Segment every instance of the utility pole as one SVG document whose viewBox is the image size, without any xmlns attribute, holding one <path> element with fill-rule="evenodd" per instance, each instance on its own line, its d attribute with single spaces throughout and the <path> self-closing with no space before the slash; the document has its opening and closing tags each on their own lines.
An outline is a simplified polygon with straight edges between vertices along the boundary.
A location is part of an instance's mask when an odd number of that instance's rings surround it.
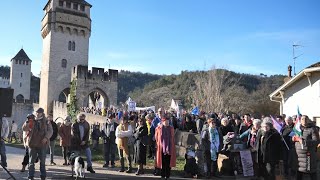
<svg viewBox="0 0 320 180">
<path fill-rule="evenodd" d="M 296 59 L 302 55 L 304 54 L 301 54 L 297 56 L 295 54 L 295 49 L 299 47 L 303 47 L 304 46 L 300 45 L 294 43 L 293 46 L 293 60 L 294 66 L 293 64 L 294 71 L 294 75 L 296 75 L 296 69 L 295 62 L 296 64 Z"/>
</svg>

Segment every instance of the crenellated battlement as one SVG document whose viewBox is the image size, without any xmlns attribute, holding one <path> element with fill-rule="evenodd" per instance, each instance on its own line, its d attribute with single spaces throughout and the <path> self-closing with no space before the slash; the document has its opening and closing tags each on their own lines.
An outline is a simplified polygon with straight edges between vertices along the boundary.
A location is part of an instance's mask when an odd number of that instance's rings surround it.
<svg viewBox="0 0 320 180">
<path fill-rule="evenodd" d="M 72 79 L 78 79 L 93 80 L 102 81 L 117 82 L 118 80 L 118 70 L 109 69 L 108 71 L 104 71 L 104 68 L 101 68 L 93 67 L 92 70 L 88 70 L 88 66 L 86 66 L 78 65 L 73 68 L 72 77 Z"/>
</svg>

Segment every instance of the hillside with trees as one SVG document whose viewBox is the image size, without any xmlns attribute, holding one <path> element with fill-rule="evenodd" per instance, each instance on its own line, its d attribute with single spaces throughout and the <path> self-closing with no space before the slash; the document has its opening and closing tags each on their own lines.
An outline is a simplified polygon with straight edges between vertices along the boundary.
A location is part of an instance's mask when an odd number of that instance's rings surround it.
<svg viewBox="0 0 320 180">
<path fill-rule="evenodd" d="M 241 74 L 223 69 L 214 69 L 207 71 L 183 71 L 178 75 L 158 75 L 147 73 L 124 71 L 120 71 L 118 77 L 118 103 L 122 104 L 130 97 L 137 102 L 137 106 L 152 106 L 168 108 L 172 99 L 180 99 L 185 109 L 189 110 L 195 106 L 199 106 L 203 110 L 207 111 L 222 112 L 249 113 L 264 114 L 275 114 L 279 113 L 279 104 L 270 101 L 268 95 L 282 84 L 285 76 L 281 75 L 275 75 L 271 76 L 259 75 Z M 35 102 L 39 102 L 40 78 L 32 75 L 31 80 L 31 99 Z M 10 66 L 0 66 L 0 76 L 9 78 L 10 74 Z"/>
<path fill-rule="evenodd" d="M 185 71 L 178 75 L 173 75 L 165 76 L 160 79 L 147 84 L 144 88 L 138 88 L 129 94 L 130 97 L 136 101 L 138 106 L 149 106 L 154 105 L 157 107 L 161 107 L 168 108 L 172 99 L 180 99 L 185 109 L 191 110 L 190 109 L 195 106 L 199 106 L 202 110 L 214 112 L 231 112 L 240 113 L 265 114 L 275 114 L 279 113 L 279 103 L 271 102 L 268 95 L 283 83 L 284 76 L 280 75 L 275 75 L 270 77 L 236 73 L 234 72 L 222 69 L 213 69 L 209 71 L 197 71 L 193 72 Z"/>
</svg>

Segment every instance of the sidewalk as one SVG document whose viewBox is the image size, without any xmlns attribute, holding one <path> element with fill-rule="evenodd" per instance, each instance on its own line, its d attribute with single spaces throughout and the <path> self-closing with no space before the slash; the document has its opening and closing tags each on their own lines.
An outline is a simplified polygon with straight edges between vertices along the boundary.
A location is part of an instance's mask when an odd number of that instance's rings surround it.
<svg viewBox="0 0 320 180">
<path fill-rule="evenodd" d="M 93 167 L 96 172 L 95 174 L 91 174 L 86 172 L 86 179 L 92 180 L 105 179 L 109 180 L 118 179 L 140 179 L 149 180 L 160 179 L 160 177 L 156 177 L 151 174 L 147 174 L 143 175 L 137 177 L 134 173 L 129 174 L 116 172 L 120 169 L 116 168 L 112 169 L 106 169 L 102 168 L 102 165 L 97 163 L 93 163 Z M 28 176 L 28 171 L 21 173 L 20 170 L 22 165 L 21 164 L 25 152 L 24 149 L 14 148 L 15 147 L 6 146 L 7 157 L 8 169 L 13 175 L 17 180 L 26 180 Z M 61 156 L 56 156 L 55 159 L 56 166 L 46 165 L 47 173 L 47 179 L 54 179 L 52 180 L 59 179 L 61 180 L 66 179 L 71 179 L 71 167 L 62 165 L 64 161 Z M 0 179 L 8 179 L 9 175 L 0 167 Z M 35 179 L 40 180 L 39 163 L 37 163 L 36 168 Z M 228 180 L 235 179 L 234 177 L 222 177 L 221 179 Z M 184 180 L 188 178 L 171 177 L 170 179 L 179 179 Z M 47 165 L 49 160 L 49 155 L 47 155 Z"/>
</svg>

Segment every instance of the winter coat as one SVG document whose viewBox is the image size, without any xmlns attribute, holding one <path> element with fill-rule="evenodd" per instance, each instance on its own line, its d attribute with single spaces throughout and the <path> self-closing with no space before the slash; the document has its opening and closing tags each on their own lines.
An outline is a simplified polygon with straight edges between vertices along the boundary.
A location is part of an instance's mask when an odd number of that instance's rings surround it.
<svg viewBox="0 0 320 180">
<path fill-rule="evenodd" d="M 69 147 L 71 144 L 71 124 L 68 126 L 64 124 L 61 124 L 60 128 L 59 128 L 58 132 L 61 138 L 60 139 L 60 146 L 65 147 Z"/>
<path fill-rule="evenodd" d="M 94 129 L 91 134 L 92 141 L 93 140 L 97 140 L 98 141 L 101 135 L 101 133 L 99 129 L 95 128 Z"/>
<path fill-rule="evenodd" d="M 86 121 L 83 122 L 84 132 L 83 138 L 81 140 L 80 135 L 80 131 L 79 127 L 80 125 L 80 121 L 79 123 L 78 121 L 73 124 L 72 123 L 71 132 L 71 146 L 72 150 L 76 150 L 87 149 L 85 148 L 89 147 L 89 143 L 90 127 L 89 123 Z M 82 141 L 85 141 L 85 143 L 84 145 L 80 145 Z"/>
<path fill-rule="evenodd" d="M 255 161 L 258 163 L 265 163 L 263 164 L 270 163 L 277 163 L 280 161 L 278 160 L 283 160 L 282 149 L 282 139 L 280 135 L 276 130 L 272 128 L 269 131 L 264 133 L 262 130 L 259 130 L 257 135 L 256 144 L 256 148 L 258 151 L 258 153 L 256 153 Z"/>
<path fill-rule="evenodd" d="M 192 133 L 196 133 L 197 132 L 196 123 L 195 122 L 191 120 L 192 121 L 188 121 L 188 123 L 186 120 L 184 127 L 184 131 L 188 131 L 187 132 L 191 131 Z"/>
<path fill-rule="evenodd" d="M 42 118 L 36 118 L 36 120 L 29 120 L 24 123 L 22 127 L 23 131 L 26 131 L 26 140 L 28 147 L 33 148 L 45 148 L 47 147 L 51 136 L 52 136 L 53 132 L 51 124 L 45 117 L 40 117 Z M 46 138 L 47 139 L 47 143 L 45 144 L 42 143 L 42 140 Z M 30 130 L 31 128 L 31 132 Z"/>
<path fill-rule="evenodd" d="M 140 164 L 141 163 L 145 165 L 146 163 L 146 158 L 147 150 L 146 152 L 148 140 L 148 130 L 146 124 L 145 126 L 137 127 L 134 132 L 135 141 L 134 148 L 134 161 L 136 164 Z"/>
<path fill-rule="evenodd" d="M 162 167 L 162 143 L 161 139 L 162 135 L 162 131 L 163 125 L 161 124 L 156 128 L 155 135 L 157 149 L 156 155 L 156 159 L 155 163 L 156 167 L 161 169 Z M 169 126 L 169 127 L 171 131 L 171 136 L 170 143 L 172 146 L 171 145 L 171 150 L 170 154 L 171 154 L 170 162 L 170 166 L 171 168 L 176 166 L 176 151 L 174 137 L 174 128 L 171 126 Z"/>
<path fill-rule="evenodd" d="M 200 118 L 199 117 L 196 121 L 196 126 L 198 135 L 199 133 L 200 135 L 204 124 L 204 120 L 203 120 Z"/>
<path fill-rule="evenodd" d="M 205 151 L 210 151 L 211 145 L 210 137 L 209 132 L 209 125 L 207 124 L 206 123 L 203 127 L 201 134 L 201 142 L 200 140 L 201 148 Z M 219 143 L 218 152 L 222 149 L 223 143 L 223 139 L 219 131 L 218 130 L 219 136 Z"/>
<path fill-rule="evenodd" d="M 51 121 L 51 125 L 52 127 L 53 133 L 50 139 L 50 141 L 52 141 L 56 140 L 56 139 L 58 135 L 58 129 L 57 124 L 53 121 Z"/>
<path fill-rule="evenodd" d="M 306 173 L 313 173 L 317 172 L 317 146 L 319 143 L 319 133 L 317 129 L 314 125 L 310 123 L 305 127 L 301 126 L 301 130 L 302 134 L 301 138 L 303 139 L 303 150 L 300 142 L 295 142 L 295 146 L 296 152 L 298 156 L 298 171 Z"/>
<path fill-rule="evenodd" d="M 234 131 L 231 125 L 229 124 L 226 126 L 220 126 L 219 129 L 221 135 L 224 136 L 228 134 L 228 132 L 234 132 Z"/>
</svg>

